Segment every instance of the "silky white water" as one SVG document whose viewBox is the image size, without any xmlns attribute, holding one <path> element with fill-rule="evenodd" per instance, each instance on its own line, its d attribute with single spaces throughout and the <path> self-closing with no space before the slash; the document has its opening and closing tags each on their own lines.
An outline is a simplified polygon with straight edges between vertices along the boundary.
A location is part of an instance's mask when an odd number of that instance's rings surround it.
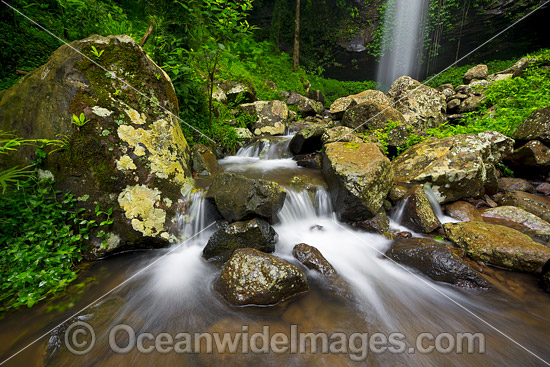
<svg viewBox="0 0 550 367">
<path fill-rule="evenodd" d="M 388 0 L 386 4 L 382 42 L 382 55 L 377 72 L 377 81 L 388 89 L 394 81 L 398 78 L 405 75 L 415 77 L 415 68 L 422 53 L 423 43 L 424 37 L 425 15 L 429 1 L 424 0 Z"/>
</svg>

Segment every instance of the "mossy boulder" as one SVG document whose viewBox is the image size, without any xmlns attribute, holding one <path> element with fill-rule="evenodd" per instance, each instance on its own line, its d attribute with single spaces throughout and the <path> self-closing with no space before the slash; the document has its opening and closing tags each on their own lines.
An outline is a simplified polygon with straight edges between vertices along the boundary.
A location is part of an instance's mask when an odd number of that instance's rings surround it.
<svg viewBox="0 0 550 367">
<path fill-rule="evenodd" d="M 253 249 L 237 249 L 224 266 L 219 277 L 215 283 L 215 287 L 229 303 L 240 306 L 247 305 L 273 305 L 295 296 L 308 290 L 308 283 L 304 272 L 297 267 L 275 256 Z"/>
<path fill-rule="evenodd" d="M 240 105 L 241 110 L 245 113 L 257 116 L 257 120 L 252 127 L 252 132 L 257 136 L 271 136 L 284 134 L 289 120 L 289 110 L 286 104 L 281 101 L 276 100 L 272 101 L 257 101 L 252 103 L 248 103 Z"/>
<path fill-rule="evenodd" d="M 504 206 L 513 206 L 518 207 L 530 213 L 531 213 L 545 221 L 550 222 L 550 198 L 545 197 L 537 195 L 519 191 L 513 191 L 508 193 L 501 199 L 499 203 Z"/>
<path fill-rule="evenodd" d="M 545 144 L 550 144 L 550 106 L 546 106 L 531 113 L 517 128 L 513 134 L 513 138 L 524 141 L 533 140 L 538 140 Z"/>
<path fill-rule="evenodd" d="M 352 95 L 347 97 L 354 100 L 357 104 L 361 104 L 367 102 L 369 102 L 387 106 L 390 106 L 392 103 L 391 99 L 386 96 L 382 91 L 376 90 L 366 90 L 359 93 Z"/>
<path fill-rule="evenodd" d="M 209 189 L 208 196 L 213 199 L 219 211 L 226 220 L 231 221 L 237 221 L 254 217 L 259 217 L 270 219 L 274 217 L 282 208 L 287 193 L 276 183 L 261 179 L 253 179 L 233 173 L 224 172 L 217 175 Z"/>
<path fill-rule="evenodd" d="M 285 102 L 289 105 L 296 105 L 301 116 L 305 117 L 306 116 L 314 116 L 318 114 L 322 114 L 325 108 L 322 103 L 309 98 L 295 92 L 291 92 L 289 96 Z"/>
<path fill-rule="evenodd" d="M 329 111 L 333 119 L 339 120 L 343 117 L 346 110 L 353 106 L 357 105 L 357 103 L 353 98 L 349 97 L 341 97 L 337 99 L 331 104 Z"/>
<path fill-rule="evenodd" d="M 452 136 L 447 138 L 426 141 L 410 148 L 391 162 L 395 171 L 397 183 L 403 185 L 429 183 L 439 203 L 454 201 L 464 198 L 482 195 L 486 189 L 494 190 L 497 185 L 496 171 L 494 166 L 513 150 L 513 140 L 499 133 L 490 131 L 477 134 Z"/>
<path fill-rule="evenodd" d="M 436 127 L 446 120 L 446 98 L 444 94 L 433 88 L 427 86 L 407 76 L 404 76 L 397 79 L 392 85 L 387 95 L 394 104 L 394 108 L 401 112 L 408 124 L 417 132 L 423 132 L 430 128 Z"/>
<path fill-rule="evenodd" d="M 178 121 L 178 103 L 174 89 L 168 76 L 143 51 L 130 37 L 122 35 L 105 37 L 94 36 L 62 46 L 52 54 L 47 63 L 28 75 L 3 94 L 0 104 L 0 128 L 26 138 L 64 139 L 67 143 L 63 148 L 49 155 L 44 167 L 55 176 L 55 187 L 63 191 L 69 191 L 79 199 L 79 203 L 92 216 L 96 204 L 105 211 L 112 207 L 114 224 L 104 230 L 110 235 L 105 247 L 97 237 L 91 240 L 86 254 L 87 258 L 95 258 L 124 249 L 161 246 L 176 240 L 176 226 L 174 221 L 182 194 L 190 190 L 193 184 L 189 167 L 189 148 Z M 5 164 L 25 164 L 33 160 L 33 150 L 22 149 Z M 87 123 L 80 127 L 72 123 L 73 115 L 84 115 Z M 103 54 L 98 58 L 92 54 L 92 45 Z M 99 64 L 108 69 L 107 73 Z"/>
<path fill-rule="evenodd" d="M 449 223 L 443 225 L 445 231 L 448 238 L 466 250 L 467 254 L 474 260 L 479 261 L 513 270 L 532 272 L 544 265 L 550 258 L 550 248 L 547 247 L 534 241 L 528 236 L 508 227 L 492 224 L 473 221 L 475 222 Z"/>
<path fill-rule="evenodd" d="M 461 258 L 458 250 L 444 243 L 427 238 L 411 238 L 409 239 L 399 239 L 394 241 L 386 253 L 389 258 L 401 264 L 412 267 L 434 280 L 451 284 L 461 287 L 470 288 L 491 288 L 491 284 Z"/>
<path fill-rule="evenodd" d="M 275 246 L 278 236 L 274 229 L 265 221 L 261 219 L 255 218 L 248 221 L 231 223 L 221 228 L 212 235 L 203 251 L 203 257 L 208 260 L 226 262 L 237 248 L 253 248 L 268 253 L 275 251 Z"/>
<path fill-rule="evenodd" d="M 538 140 L 532 140 L 514 151 L 507 159 L 506 164 L 510 165 L 514 172 L 519 173 L 527 177 L 547 178 L 544 176 L 550 173 L 550 149 Z"/>
<path fill-rule="evenodd" d="M 319 124 L 313 124 L 301 130 L 294 135 L 290 142 L 289 147 L 290 151 L 294 154 L 305 154 L 312 153 L 316 152 L 322 148 L 321 138 L 324 133 L 327 129 L 325 125 Z"/>
<path fill-rule="evenodd" d="M 513 227 L 523 232 L 531 230 L 544 232 L 550 235 L 550 223 L 527 211 L 515 206 L 501 206 L 499 207 L 491 208 L 483 211 L 481 214 L 486 222 L 491 222 L 492 220 L 499 221 L 503 221 L 502 225 L 507 222 Z"/>
<path fill-rule="evenodd" d="M 338 216 L 342 220 L 356 222 L 371 218 L 376 215 L 382 206 L 384 200 L 393 184 L 394 174 L 389 160 L 384 156 L 376 145 L 372 143 L 350 143 L 336 142 L 334 143 L 326 144 L 323 153 L 323 165 L 322 172 L 328 185 L 333 205 Z"/>
<path fill-rule="evenodd" d="M 193 172 L 199 176 L 211 176 L 216 174 L 221 171 L 221 167 L 218 162 L 215 154 L 207 147 L 201 144 L 197 144 L 192 147 L 192 168 Z"/>
<path fill-rule="evenodd" d="M 471 83 L 472 81 L 477 80 L 483 80 L 487 79 L 488 75 L 488 66 L 483 64 L 479 64 L 471 68 L 467 71 L 463 77 L 463 81 L 466 85 Z"/>
<path fill-rule="evenodd" d="M 351 128 L 343 126 L 337 126 L 326 130 L 321 137 L 321 141 L 323 144 L 327 144 L 335 142 L 363 143 L 363 138 L 354 132 Z"/>
</svg>

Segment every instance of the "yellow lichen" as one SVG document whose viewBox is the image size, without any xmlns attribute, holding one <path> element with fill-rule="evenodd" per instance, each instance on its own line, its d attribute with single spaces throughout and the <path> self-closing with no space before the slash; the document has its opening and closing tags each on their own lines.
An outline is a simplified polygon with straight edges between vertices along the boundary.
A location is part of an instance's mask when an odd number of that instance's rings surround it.
<svg viewBox="0 0 550 367">
<path fill-rule="evenodd" d="M 131 108 L 125 110 L 126 113 L 130 118 L 133 124 L 142 125 L 146 123 L 146 118 L 145 114 L 141 114 L 137 111 Z"/>
<path fill-rule="evenodd" d="M 164 228 L 164 224 L 166 219 L 166 211 L 155 207 L 155 204 L 161 200 L 161 192 L 157 189 L 151 189 L 144 185 L 136 185 L 134 186 L 128 186 L 118 195 L 118 201 L 126 216 L 131 222 L 133 229 L 142 233 L 146 236 L 156 236 L 160 234 Z"/>
<path fill-rule="evenodd" d="M 133 170 L 137 168 L 133 161 L 128 155 L 123 155 L 116 163 L 117 169 L 118 169 L 122 171 Z"/>
</svg>

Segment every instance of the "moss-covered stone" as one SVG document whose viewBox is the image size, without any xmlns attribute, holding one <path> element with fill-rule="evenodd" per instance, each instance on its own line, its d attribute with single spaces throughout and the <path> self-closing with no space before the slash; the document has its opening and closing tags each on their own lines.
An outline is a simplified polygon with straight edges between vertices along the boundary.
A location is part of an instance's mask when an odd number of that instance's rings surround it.
<svg viewBox="0 0 550 367">
<path fill-rule="evenodd" d="M 505 206 L 514 206 L 522 209 L 537 216 L 545 221 L 550 223 L 550 198 L 545 197 L 537 195 L 519 191 L 513 191 L 508 193 L 501 199 L 499 203 Z"/>
<path fill-rule="evenodd" d="M 438 228 L 441 224 L 434 212 L 427 196 L 422 187 L 419 185 L 411 189 L 406 196 L 404 200 L 406 201 L 401 222 L 401 224 L 417 232 L 425 233 L 429 233 Z"/>
<path fill-rule="evenodd" d="M 528 236 L 518 231 L 504 226 L 480 222 L 465 222 L 461 223 L 448 223 L 443 225 L 448 238 L 463 248 L 465 248 L 467 253 L 472 259 L 513 270 L 526 271 L 535 271 L 546 263 L 550 258 L 550 248 L 544 246 L 534 241 Z"/>
</svg>

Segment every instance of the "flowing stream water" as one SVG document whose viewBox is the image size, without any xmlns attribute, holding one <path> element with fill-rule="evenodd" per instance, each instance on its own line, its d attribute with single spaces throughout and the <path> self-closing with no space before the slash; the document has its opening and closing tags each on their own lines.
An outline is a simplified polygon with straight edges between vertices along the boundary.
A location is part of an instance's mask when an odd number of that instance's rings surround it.
<svg viewBox="0 0 550 367">
<path fill-rule="evenodd" d="M 96 263 L 81 272 L 80 280 L 94 277 L 84 288 L 72 288 L 67 296 L 29 310 L 21 310 L 0 321 L 0 354 L 3 360 L 79 309 L 141 269 L 147 269 L 72 321 L 86 321 L 94 327 L 96 338 L 95 348 L 81 356 L 70 353 L 57 332 L 43 339 L 8 362 L 6 366 L 41 366 L 45 358 L 48 366 L 354 366 L 543 366 L 542 362 L 516 343 L 545 360 L 550 360 L 548 337 L 550 330 L 550 297 L 538 289 L 534 276 L 486 268 L 484 274 L 496 287 L 490 291 L 472 291 L 434 282 L 410 269 L 399 266 L 382 256 L 392 242 L 380 235 L 355 230 L 335 219 L 329 195 L 318 171 L 301 168 L 289 156 L 287 149 L 289 136 L 280 141 L 243 148 L 237 155 L 220 161 L 225 170 L 275 180 L 286 188 L 287 197 L 274 228 L 279 235 L 275 255 L 299 265 L 292 255 L 293 246 L 302 242 L 318 248 L 339 274 L 342 283 L 332 284 L 314 271 L 307 271 L 310 291 L 292 300 L 270 307 L 233 307 L 226 303 L 212 287 L 220 271 L 219 266 L 205 261 L 200 254 L 216 226 L 209 226 L 216 218 L 216 213 L 200 191 L 193 194 L 187 215 L 180 217 L 180 229 L 190 240 L 172 248 L 118 256 Z M 124 355 L 111 351 L 108 337 L 111 330 L 121 324 L 131 327 L 136 333 L 169 334 L 174 338 L 179 333 L 243 332 L 243 324 L 250 334 L 268 325 L 270 333 L 289 333 L 293 324 L 302 333 L 343 333 L 349 336 L 354 333 L 382 334 L 403 333 L 407 345 L 405 353 L 368 353 L 365 361 L 353 361 L 364 354 L 361 349 L 348 348 L 348 353 L 241 353 L 142 353 L 134 348 Z M 484 353 L 457 353 L 455 349 L 445 353 L 413 353 L 408 348 L 415 345 L 416 337 L 422 333 L 455 335 L 460 332 L 483 333 L 486 341 Z M 310 188 L 300 191 L 293 186 L 296 176 Z M 118 344 L 125 345 L 130 339 L 118 337 Z"/>
</svg>

